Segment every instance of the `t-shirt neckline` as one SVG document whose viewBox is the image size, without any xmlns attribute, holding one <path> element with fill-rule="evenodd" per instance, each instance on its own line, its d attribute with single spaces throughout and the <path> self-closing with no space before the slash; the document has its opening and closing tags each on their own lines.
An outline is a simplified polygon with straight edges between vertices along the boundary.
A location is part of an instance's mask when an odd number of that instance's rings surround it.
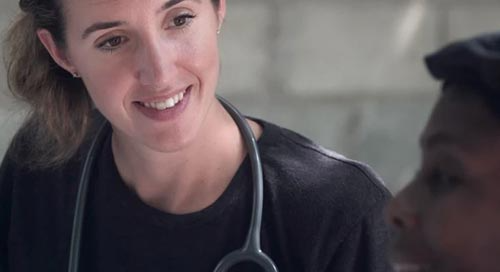
<svg viewBox="0 0 500 272">
<path fill-rule="evenodd" d="M 104 183 L 100 188 L 106 188 L 109 192 L 109 196 L 113 197 L 116 202 L 120 203 L 119 208 L 123 210 L 120 212 L 134 217 L 138 220 L 163 227 L 172 228 L 185 228 L 194 227 L 216 221 L 235 205 L 239 201 L 243 201 L 244 197 L 244 193 L 253 193 L 248 191 L 253 191 L 253 186 L 251 178 L 251 166 L 248 154 L 244 158 L 235 175 L 228 186 L 217 200 L 202 210 L 191 213 L 183 214 L 174 214 L 162 211 L 149 205 L 142 201 L 136 193 L 127 186 L 120 176 L 115 162 L 111 146 L 111 132 L 104 142 L 102 151 L 98 161 L 98 172 L 97 180 Z M 263 128 L 263 133 L 257 141 L 259 147 L 268 141 L 267 139 L 274 134 L 272 127 L 268 123 L 258 119 L 252 119 L 260 124 Z"/>
</svg>

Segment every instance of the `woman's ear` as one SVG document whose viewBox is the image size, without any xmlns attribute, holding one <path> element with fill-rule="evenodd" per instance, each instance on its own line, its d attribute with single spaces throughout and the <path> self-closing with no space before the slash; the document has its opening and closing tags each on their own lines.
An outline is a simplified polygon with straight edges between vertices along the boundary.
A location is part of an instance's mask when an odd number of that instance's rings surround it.
<svg viewBox="0 0 500 272">
<path fill-rule="evenodd" d="M 65 51 L 58 47 L 52 35 L 48 30 L 44 29 L 37 30 L 37 35 L 40 41 L 44 46 L 55 62 L 62 68 L 70 73 L 70 74 L 74 75 L 76 74 L 76 70 L 69 60 Z"/>
<path fill-rule="evenodd" d="M 221 28 L 224 21 L 224 19 L 226 15 L 226 0 L 220 0 L 219 5 L 218 12 L 217 10 L 218 20 L 218 30 L 219 32 Z"/>
</svg>

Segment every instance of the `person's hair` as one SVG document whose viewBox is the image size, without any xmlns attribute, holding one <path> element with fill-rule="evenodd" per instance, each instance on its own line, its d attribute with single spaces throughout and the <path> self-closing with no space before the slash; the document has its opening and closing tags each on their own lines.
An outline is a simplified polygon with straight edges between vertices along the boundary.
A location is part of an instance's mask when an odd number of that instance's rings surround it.
<svg viewBox="0 0 500 272">
<path fill-rule="evenodd" d="M 500 119 L 500 32 L 493 32 L 463 40 L 456 41 L 429 55 L 425 59 L 425 63 L 431 75 L 436 79 L 443 82 L 442 89 L 444 93 L 470 93 L 475 95 L 482 99 L 487 107 L 496 117 Z"/>
<path fill-rule="evenodd" d="M 61 0 L 20 0 L 19 5 L 22 12 L 7 32 L 4 42 L 4 59 L 7 70 L 8 85 L 11 92 L 15 97 L 27 103 L 30 109 L 27 117 L 20 131 L 21 134 L 26 134 L 21 144 L 30 152 L 19 161 L 31 168 L 46 168 L 58 166 L 72 158 L 86 137 L 91 122 L 92 102 L 82 81 L 76 78 L 56 64 L 38 38 L 36 33 L 38 29 L 45 29 L 49 31 L 58 47 L 64 49 L 66 45 L 65 20 Z M 215 8 L 219 8 L 219 0 L 210 0 Z"/>
</svg>

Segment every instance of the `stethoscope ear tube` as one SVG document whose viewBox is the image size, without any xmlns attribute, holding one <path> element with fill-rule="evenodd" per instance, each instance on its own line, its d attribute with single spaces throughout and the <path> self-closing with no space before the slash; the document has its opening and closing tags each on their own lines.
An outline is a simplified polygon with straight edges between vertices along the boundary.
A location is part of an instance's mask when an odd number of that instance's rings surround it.
<svg viewBox="0 0 500 272">
<path fill-rule="evenodd" d="M 105 118 L 97 132 L 97 133 L 92 142 L 89 150 L 85 159 L 80 178 L 73 220 L 71 241 L 69 255 L 68 272 L 78 272 L 81 243 L 81 239 L 83 223 L 83 220 L 87 196 L 88 186 L 90 178 L 91 169 L 94 163 L 97 153 L 96 151 L 98 143 L 102 143 L 106 135 L 105 131 L 109 125 Z"/>
</svg>

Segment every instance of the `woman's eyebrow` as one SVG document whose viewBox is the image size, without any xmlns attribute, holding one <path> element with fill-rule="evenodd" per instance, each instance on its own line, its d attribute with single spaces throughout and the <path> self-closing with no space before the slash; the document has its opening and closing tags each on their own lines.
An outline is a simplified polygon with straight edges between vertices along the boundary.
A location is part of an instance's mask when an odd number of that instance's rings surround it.
<svg viewBox="0 0 500 272">
<path fill-rule="evenodd" d="M 202 0 L 169 0 L 163 5 L 160 11 L 166 10 L 184 1 L 193 1 L 199 3 L 201 3 Z"/>
<path fill-rule="evenodd" d="M 82 35 L 82 39 L 86 39 L 90 34 L 96 31 L 106 29 L 115 27 L 126 24 L 126 22 L 122 21 L 112 21 L 110 22 L 98 22 L 91 25 L 90 27 L 86 28 Z"/>
<path fill-rule="evenodd" d="M 86 28 L 81 37 L 83 39 L 82 40 L 87 38 L 90 34 L 96 31 L 115 27 L 126 24 L 126 22 L 122 21 L 112 21 L 110 22 L 98 22 L 91 25 L 90 27 Z M 168 0 L 162 7 L 159 11 L 160 12 L 168 9 L 182 2 L 187 1 L 193 1 L 201 4 L 201 0 Z"/>
</svg>

